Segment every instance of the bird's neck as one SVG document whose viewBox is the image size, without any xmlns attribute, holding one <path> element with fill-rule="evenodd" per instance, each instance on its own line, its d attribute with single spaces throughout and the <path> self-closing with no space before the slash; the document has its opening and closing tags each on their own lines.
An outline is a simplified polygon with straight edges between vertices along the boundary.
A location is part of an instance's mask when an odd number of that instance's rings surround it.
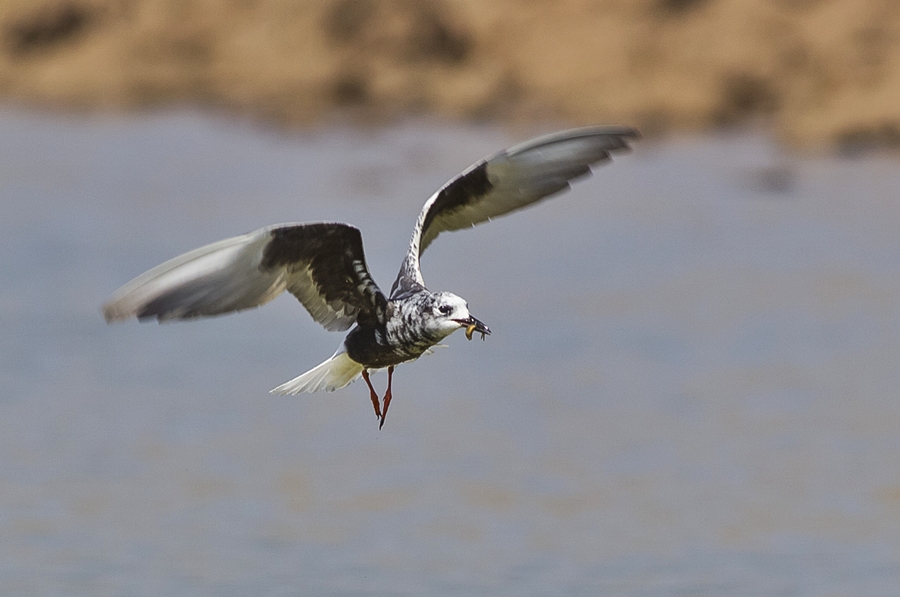
<svg viewBox="0 0 900 597">
<path fill-rule="evenodd" d="M 434 296 L 424 288 L 418 291 L 413 291 L 400 294 L 397 298 L 389 301 L 388 316 L 385 328 L 387 342 L 393 346 L 409 347 L 420 352 L 445 338 L 450 333 L 435 327 L 429 316 Z"/>
</svg>

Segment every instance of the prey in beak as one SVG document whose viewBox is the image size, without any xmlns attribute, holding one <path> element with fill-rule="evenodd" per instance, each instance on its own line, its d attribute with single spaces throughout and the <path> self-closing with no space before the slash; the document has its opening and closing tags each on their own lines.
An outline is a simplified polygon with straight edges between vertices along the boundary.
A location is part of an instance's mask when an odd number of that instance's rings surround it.
<svg viewBox="0 0 900 597">
<path fill-rule="evenodd" d="M 471 316 L 465 319 L 456 319 L 454 320 L 462 326 L 466 328 L 466 332 L 465 332 L 467 339 L 471 341 L 474 333 L 476 332 L 481 334 L 483 341 L 485 336 L 491 334 L 491 331 L 483 322 Z"/>
</svg>

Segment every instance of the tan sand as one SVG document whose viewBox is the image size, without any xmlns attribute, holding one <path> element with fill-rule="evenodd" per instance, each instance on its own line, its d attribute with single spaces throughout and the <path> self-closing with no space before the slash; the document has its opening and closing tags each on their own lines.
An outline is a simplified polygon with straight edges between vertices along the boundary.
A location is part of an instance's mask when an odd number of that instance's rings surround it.
<svg viewBox="0 0 900 597">
<path fill-rule="evenodd" d="M 633 124 L 650 133 L 763 122 L 788 144 L 811 149 L 900 144 L 900 2 L 889 0 L 77 0 L 1 0 L 0 5 L 0 93 L 13 102 L 71 109 L 127 108 L 195 104 L 245 112 L 287 124 L 309 124 L 332 118 L 390 119 L 414 114 L 509 122 L 555 119 L 575 123 L 611 122 Z"/>
</svg>

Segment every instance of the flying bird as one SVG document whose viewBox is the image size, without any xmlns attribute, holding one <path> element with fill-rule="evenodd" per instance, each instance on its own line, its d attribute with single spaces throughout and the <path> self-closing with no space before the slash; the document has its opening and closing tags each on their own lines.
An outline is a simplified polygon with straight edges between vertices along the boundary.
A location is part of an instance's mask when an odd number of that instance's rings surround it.
<svg viewBox="0 0 900 597">
<path fill-rule="evenodd" d="M 448 182 L 425 202 L 413 230 L 409 247 L 389 296 L 385 295 L 367 271 L 360 230 L 346 223 L 291 223 L 274 225 L 198 248 L 155 267 L 119 288 L 102 309 L 107 322 L 129 319 L 168 321 L 219 315 L 264 305 L 286 290 L 296 297 L 316 321 L 331 331 L 351 330 L 331 358 L 271 391 L 283 395 L 343 388 L 361 375 L 368 386 L 374 410 L 382 428 L 392 399 L 391 382 L 395 366 L 418 358 L 456 330 L 465 329 L 468 339 L 478 332 L 482 339 L 492 331 L 469 312 L 466 300 L 452 293 L 427 290 L 420 269 L 420 256 L 441 232 L 464 229 L 525 207 L 569 188 L 570 182 L 590 174 L 592 166 L 609 160 L 612 152 L 628 149 L 628 142 L 640 137 L 635 129 L 623 127 L 583 127 L 535 138 L 479 161 Z M 368 372 L 385 368 L 388 372 L 387 389 L 380 404 Z"/>
</svg>

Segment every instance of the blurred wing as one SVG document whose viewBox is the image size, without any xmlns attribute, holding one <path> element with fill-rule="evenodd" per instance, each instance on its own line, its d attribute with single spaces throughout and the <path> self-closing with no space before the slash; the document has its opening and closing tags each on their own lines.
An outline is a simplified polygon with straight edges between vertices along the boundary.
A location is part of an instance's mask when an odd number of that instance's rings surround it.
<svg viewBox="0 0 900 597">
<path fill-rule="evenodd" d="M 417 221 L 408 252 L 391 292 L 402 291 L 424 284 L 419 267 L 419 257 L 441 232 L 462 229 L 525 207 L 569 188 L 571 181 L 590 174 L 592 165 L 609 160 L 612 151 L 628 149 L 628 140 L 640 138 L 636 129 L 621 127 L 586 127 L 556 133 L 534 139 L 510 148 L 475 164 L 445 185 L 426 202 Z"/>
<path fill-rule="evenodd" d="M 316 321 L 329 330 L 346 330 L 358 321 L 362 323 L 383 319 L 386 299 L 370 276 L 365 263 L 361 234 L 355 227 L 338 223 L 276 225 L 208 245 L 175 258 L 148 271 L 120 288 L 104 307 L 104 315 L 109 322 L 134 317 L 141 319 L 155 318 L 161 321 L 212 316 L 260 306 L 287 290 L 296 296 Z"/>
</svg>

